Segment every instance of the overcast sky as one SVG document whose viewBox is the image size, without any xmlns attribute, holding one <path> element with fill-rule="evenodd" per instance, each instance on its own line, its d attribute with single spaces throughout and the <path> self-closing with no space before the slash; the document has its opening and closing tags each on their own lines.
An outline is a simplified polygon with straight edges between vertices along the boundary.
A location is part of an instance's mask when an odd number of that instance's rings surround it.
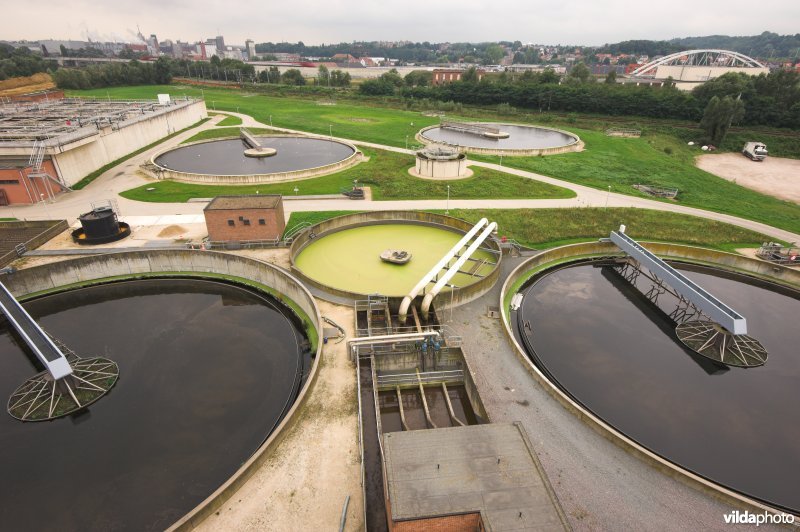
<svg viewBox="0 0 800 532">
<path fill-rule="evenodd" d="M 800 0 L 762 0 L 758 2 L 735 0 L 673 0 L 669 2 L 637 2 L 628 0 L 407 0 L 400 2 L 353 0 L 230 1 L 220 0 L 133 0 L 112 2 L 105 0 L 0 0 L 3 22 L 0 39 L 58 39 L 135 40 L 137 22 L 145 36 L 155 32 L 160 39 L 194 41 L 223 34 L 226 44 L 243 44 L 246 37 L 258 42 L 302 41 L 307 44 L 384 40 L 446 42 L 515 40 L 545 44 L 570 44 L 597 45 L 633 39 L 661 39 L 718 34 L 731 35 L 755 35 L 767 30 L 785 35 L 800 32 Z"/>
</svg>

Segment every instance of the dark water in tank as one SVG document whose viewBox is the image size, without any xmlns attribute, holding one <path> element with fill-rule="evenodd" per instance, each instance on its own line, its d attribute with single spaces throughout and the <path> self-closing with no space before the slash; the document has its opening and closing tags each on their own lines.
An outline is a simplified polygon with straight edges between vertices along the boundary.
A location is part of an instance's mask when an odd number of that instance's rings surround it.
<svg viewBox="0 0 800 532">
<path fill-rule="evenodd" d="M 239 139 L 221 140 L 181 147 L 163 154 L 156 159 L 157 164 L 173 170 L 190 173 L 214 175 L 243 175 L 276 173 L 313 168 L 342 161 L 354 153 L 353 149 L 344 144 L 323 139 L 295 137 L 256 137 L 262 146 L 276 149 L 277 153 L 273 156 L 261 158 L 247 157 L 243 153 L 249 146 Z"/>
<path fill-rule="evenodd" d="M 296 396 L 299 374 L 309 366 L 301 352 L 302 333 L 271 299 L 235 286 L 201 280 L 142 280 L 92 287 L 38 299 L 24 305 L 43 328 L 82 356 L 101 355 L 116 361 L 120 370 L 119 381 L 109 394 L 78 415 L 40 423 L 21 423 L 6 413 L 0 415 L 0 479 L 0 522 L 5 530 L 161 530 L 171 525 L 223 483 L 264 441 Z M 0 319 L 0 395 L 4 402 L 23 381 L 38 372 L 5 321 Z"/>
<path fill-rule="evenodd" d="M 518 126 L 509 124 L 491 123 L 480 123 L 480 125 L 497 128 L 511 135 L 505 139 L 493 139 L 484 137 L 480 135 L 451 129 L 435 128 L 425 131 L 422 135 L 431 140 L 449 143 L 455 145 L 480 148 L 503 149 L 536 149 L 556 147 L 570 145 L 576 142 L 575 138 L 560 132 L 543 128 Z"/>
<path fill-rule="evenodd" d="M 753 368 L 729 368 L 716 365 L 683 347 L 675 337 L 673 323 L 611 269 L 582 265 L 552 272 L 528 288 L 523 303 L 523 319 L 530 321 L 533 333 L 526 333 L 541 366 L 575 399 L 620 431 L 660 455 L 707 478 L 745 494 L 796 511 L 800 510 L 800 341 L 797 333 L 800 322 L 800 297 L 796 294 L 766 288 L 744 277 L 684 271 L 686 275 L 747 318 L 748 333 L 760 341 L 770 353 L 765 366 Z M 663 308 L 672 310 L 668 297 L 658 300 Z"/>
</svg>

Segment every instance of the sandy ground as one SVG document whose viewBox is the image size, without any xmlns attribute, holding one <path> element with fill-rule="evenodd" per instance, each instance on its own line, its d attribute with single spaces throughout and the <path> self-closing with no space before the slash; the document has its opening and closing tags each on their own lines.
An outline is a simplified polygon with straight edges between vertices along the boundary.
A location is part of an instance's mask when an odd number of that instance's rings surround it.
<svg viewBox="0 0 800 532">
<path fill-rule="evenodd" d="M 240 531 L 279 531 L 334 530 L 338 527 L 345 497 L 350 496 L 345 530 L 363 530 L 363 508 L 358 437 L 357 403 L 355 371 L 347 356 L 346 345 L 343 341 L 337 344 L 330 342 L 324 348 L 318 380 L 297 422 L 288 428 L 289 433 L 276 449 L 273 455 L 229 501 L 214 515 L 205 520 L 196 530 L 203 531 L 231 530 Z M 353 332 L 353 309 L 318 301 L 322 315 L 329 317 L 345 328 L 349 338 Z"/>
<path fill-rule="evenodd" d="M 761 162 L 756 162 L 738 153 L 717 154 L 702 155 L 696 158 L 696 165 L 703 170 L 756 191 L 800 204 L 800 160 L 770 157 Z"/>
</svg>

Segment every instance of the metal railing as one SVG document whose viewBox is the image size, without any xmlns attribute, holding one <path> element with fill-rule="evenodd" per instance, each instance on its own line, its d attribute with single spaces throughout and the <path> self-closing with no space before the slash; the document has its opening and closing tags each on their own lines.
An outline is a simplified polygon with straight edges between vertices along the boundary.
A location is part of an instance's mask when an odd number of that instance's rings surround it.
<svg viewBox="0 0 800 532">
<path fill-rule="evenodd" d="M 447 370 L 445 371 L 438 371 L 414 373 L 392 374 L 377 375 L 377 387 L 390 386 L 395 386 L 438 383 L 445 382 L 461 382 L 465 379 L 463 370 Z"/>
</svg>

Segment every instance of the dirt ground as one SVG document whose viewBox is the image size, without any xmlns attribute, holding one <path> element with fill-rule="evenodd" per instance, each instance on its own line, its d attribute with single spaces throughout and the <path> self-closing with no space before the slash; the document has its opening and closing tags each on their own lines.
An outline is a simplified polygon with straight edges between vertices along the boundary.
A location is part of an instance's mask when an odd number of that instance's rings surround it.
<svg viewBox="0 0 800 532">
<path fill-rule="evenodd" d="M 738 184 L 765 194 L 800 204 L 800 160 L 770 157 L 761 162 L 756 162 L 738 153 L 700 155 L 696 160 L 696 165 L 701 169 Z"/>
<path fill-rule="evenodd" d="M 219 511 L 204 521 L 196 530 L 275 531 L 334 530 L 338 527 L 345 498 L 350 495 L 345 531 L 363 530 L 363 510 L 358 439 L 357 399 L 355 371 L 346 353 L 346 342 L 337 343 L 330 342 L 324 347 L 318 380 L 297 423 L 288 427 L 289 433 L 275 450 L 273 455 Z M 345 328 L 348 338 L 353 334 L 353 309 L 317 300 L 321 313 Z"/>
</svg>

